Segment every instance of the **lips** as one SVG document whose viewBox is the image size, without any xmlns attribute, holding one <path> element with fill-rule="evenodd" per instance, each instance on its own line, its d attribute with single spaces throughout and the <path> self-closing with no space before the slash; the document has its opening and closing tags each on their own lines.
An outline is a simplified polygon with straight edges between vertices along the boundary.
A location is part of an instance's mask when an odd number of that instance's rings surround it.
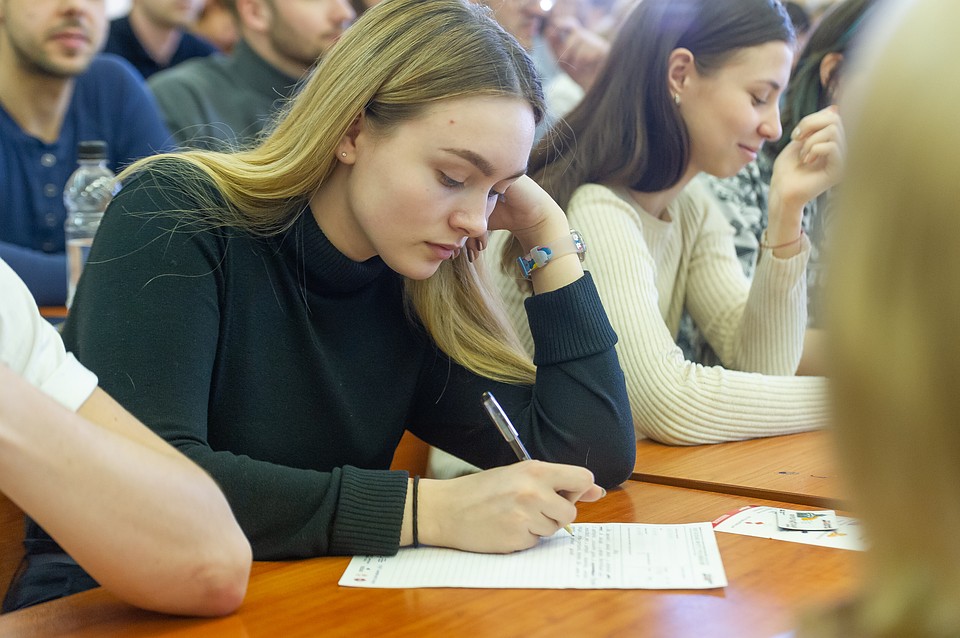
<svg viewBox="0 0 960 638">
<path fill-rule="evenodd" d="M 90 45 L 90 39 L 86 32 L 76 29 L 67 29 L 54 32 L 50 37 L 50 39 L 67 45 L 75 48 Z"/>
<path fill-rule="evenodd" d="M 457 255 L 462 248 L 463 244 L 440 244 L 429 242 L 427 244 L 433 252 L 439 259 L 444 260 L 450 259 Z"/>
<path fill-rule="evenodd" d="M 744 145 L 738 145 L 741 150 L 751 161 L 756 159 L 759 149 L 759 147 L 752 147 Z"/>
</svg>

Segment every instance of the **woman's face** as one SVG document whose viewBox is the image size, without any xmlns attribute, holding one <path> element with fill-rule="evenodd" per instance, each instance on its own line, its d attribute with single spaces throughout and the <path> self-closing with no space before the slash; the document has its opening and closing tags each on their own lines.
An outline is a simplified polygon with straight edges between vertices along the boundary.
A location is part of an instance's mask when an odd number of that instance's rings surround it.
<svg viewBox="0 0 960 638">
<path fill-rule="evenodd" d="M 394 271 L 413 279 L 425 279 L 434 274 L 441 262 L 454 256 L 469 238 L 482 235 L 499 196 L 525 171 L 534 136 L 535 123 L 532 107 L 522 99 L 502 97 L 472 97 L 445 100 L 427 108 L 422 116 L 397 126 L 386 135 L 376 136 L 362 119 L 352 141 L 347 135 L 337 152 L 340 165 L 332 183 L 341 184 L 339 202 L 338 221 L 324 220 L 325 211 L 314 209 L 321 227 L 342 252 L 358 262 L 378 254 Z"/>
<path fill-rule="evenodd" d="M 732 56 L 725 65 L 707 75 L 692 71 L 682 91 L 680 110 L 689 132 L 691 149 L 690 170 L 722 177 L 734 176 L 749 162 L 755 159 L 764 142 L 778 140 L 781 134 L 779 98 L 789 79 L 793 54 L 792 49 L 784 42 L 775 41 L 743 49 Z"/>
</svg>

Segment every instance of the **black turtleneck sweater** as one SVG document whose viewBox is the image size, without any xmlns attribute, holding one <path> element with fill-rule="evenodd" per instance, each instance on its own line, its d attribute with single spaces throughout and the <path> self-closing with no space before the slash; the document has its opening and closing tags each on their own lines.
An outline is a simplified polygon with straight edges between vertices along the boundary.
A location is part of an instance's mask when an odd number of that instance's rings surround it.
<svg viewBox="0 0 960 638">
<path fill-rule="evenodd" d="M 128 183 L 109 208 L 99 231 L 63 335 L 69 348 L 99 376 L 101 386 L 151 428 L 207 470 L 222 487 L 259 560 L 284 559 L 334 554 L 391 554 L 397 550 L 407 482 L 406 473 L 387 470 L 405 427 L 426 441 L 485 468 L 517 460 L 481 407 L 481 393 L 491 390 L 514 421 L 533 458 L 588 466 L 607 488 L 625 481 L 634 466 L 635 444 L 629 407 L 614 346 L 616 340 L 589 274 L 562 289 L 528 299 L 528 312 L 536 345 L 537 381 L 533 387 L 502 384 L 477 376 L 448 359 L 404 312 L 401 277 L 376 257 L 359 264 L 348 259 L 326 239 L 308 208 L 285 234 L 261 239 L 233 229 L 204 230 L 178 223 L 177 210 L 198 210 L 205 205 L 184 193 L 183 185 L 149 172 Z"/>
</svg>

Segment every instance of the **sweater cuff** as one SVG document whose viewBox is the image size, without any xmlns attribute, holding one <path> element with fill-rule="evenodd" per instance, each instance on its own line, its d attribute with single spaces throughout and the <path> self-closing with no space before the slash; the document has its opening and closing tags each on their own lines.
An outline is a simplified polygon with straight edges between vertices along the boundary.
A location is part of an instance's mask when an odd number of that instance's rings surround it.
<svg viewBox="0 0 960 638">
<path fill-rule="evenodd" d="M 610 349 L 617 343 L 617 336 L 609 322 L 590 273 L 585 271 L 583 277 L 560 289 L 527 298 L 524 303 L 535 347 L 534 364 L 538 366 L 570 361 L 594 355 Z"/>
<path fill-rule="evenodd" d="M 336 516 L 332 529 L 329 554 L 334 555 L 393 555 L 398 551 L 408 480 L 407 473 L 398 471 L 364 470 L 345 465 L 342 470 L 339 501 Z"/>
<path fill-rule="evenodd" d="M 811 242 L 805 233 L 801 238 L 801 250 L 795 255 L 786 259 L 775 257 L 772 250 L 764 250 L 762 261 L 767 262 L 763 266 L 771 272 L 766 276 L 777 289 L 791 288 L 800 279 L 802 279 L 811 253 Z M 766 229 L 761 236 L 761 244 L 766 244 Z M 760 270 L 759 262 L 756 269 Z"/>
</svg>

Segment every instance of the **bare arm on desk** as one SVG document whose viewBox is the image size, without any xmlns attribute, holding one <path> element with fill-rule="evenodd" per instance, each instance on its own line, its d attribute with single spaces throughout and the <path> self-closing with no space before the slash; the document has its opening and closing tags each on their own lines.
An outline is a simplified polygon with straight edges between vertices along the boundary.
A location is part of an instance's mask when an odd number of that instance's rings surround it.
<svg viewBox="0 0 960 638">
<path fill-rule="evenodd" d="M 47 530 L 92 577 L 125 601 L 143 608 L 169 613 L 208 616 L 228 614 L 238 607 L 245 593 L 252 553 L 220 490 L 208 475 L 146 428 L 104 392 L 98 388 L 75 414 L 59 405 L 4 366 L 0 364 L 0 489 Z"/>
</svg>

